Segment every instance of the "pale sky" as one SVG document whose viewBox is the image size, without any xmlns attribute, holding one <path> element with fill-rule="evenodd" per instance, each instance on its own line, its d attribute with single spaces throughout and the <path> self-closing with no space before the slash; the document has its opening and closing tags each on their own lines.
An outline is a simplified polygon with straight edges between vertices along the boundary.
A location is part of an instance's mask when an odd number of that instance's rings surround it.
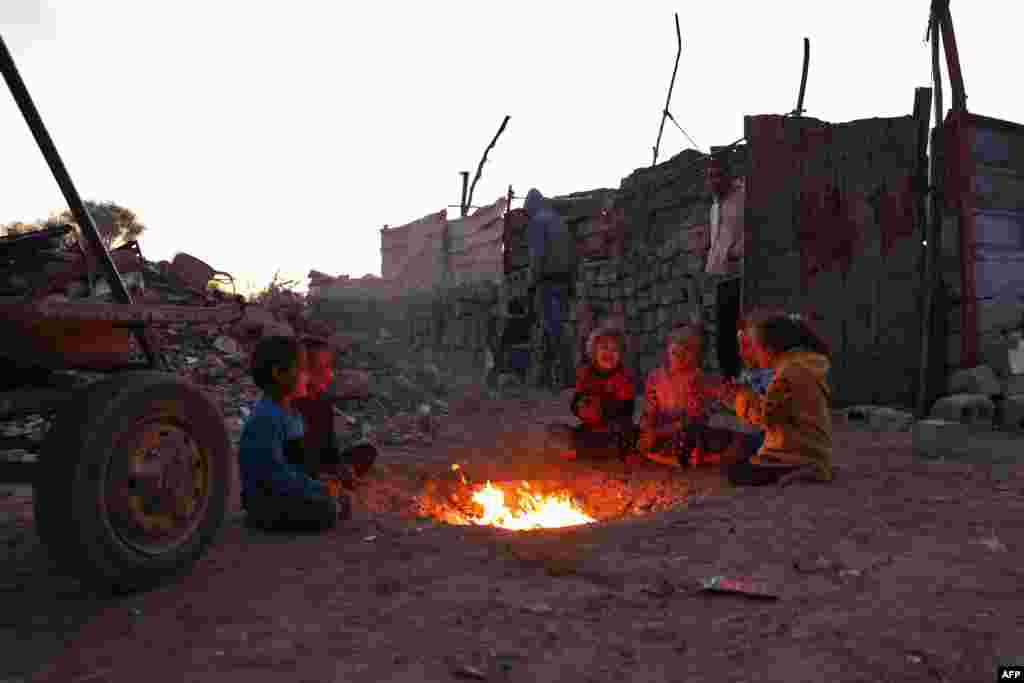
<svg viewBox="0 0 1024 683">
<path fill-rule="evenodd" d="M 679 11 L 684 48 L 670 111 L 703 150 L 741 138 L 743 115 L 787 112 L 796 106 L 804 35 L 812 40 L 806 114 L 833 122 L 910 114 L 914 87 L 930 86 L 930 51 L 924 40 L 929 0 L 864 0 L 854 3 L 791 0 L 694 3 L 651 0 L 633 3 L 535 2 L 288 2 L 105 0 L 0 0 L 0 30 L 83 198 L 114 201 L 137 211 L 149 227 L 140 244 L 151 261 L 185 250 L 259 288 L 276 272 L 303 280 L 311 267 L 332 274 L 380 274 L 379 228 L 397 226 L 459 201 L 462 169 L 472 173 L 505 114 L 512 116 L 475 190 L 474 205 L 485 205 L 504 195 L 510 183 L 520 196 L 534 185 L 548 196 L 617 185 L 636 168 L 649 165 L 676 51 L 673 12 Z M 970 111 L 1024 123 L 1024 95 L 1015 87 L 1021 4 L 1004 0 L 951 2 Z M 0 223 L 37 220 L 66 205 L 7 89 L 0 86 Z M 677 128 L 666 122 L 659 159 L 664 160 L 690 145 Z M 947 80 L 943 103 L 952 101 Z"/>
</svg>

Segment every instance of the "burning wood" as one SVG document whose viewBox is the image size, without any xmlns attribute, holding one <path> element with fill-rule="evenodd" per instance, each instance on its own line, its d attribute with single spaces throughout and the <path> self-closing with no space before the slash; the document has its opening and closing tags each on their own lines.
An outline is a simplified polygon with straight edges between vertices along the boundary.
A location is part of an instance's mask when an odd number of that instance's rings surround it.
<svg viewBox="0 0 1024 683">
<path fill-rule="evenodd" d="M 475 505 L 467 506 L 474 509 L 445 511 L 442 515 L 444 521 L 453 524 L 468 525 L 475 524 L 513 530 L 524 530 L 546 528 L 557 528 L 590 523 L 597 520 L 587 514 L 566 494 L 547 495 L 535 493 L 531 490 L 528 482 L 523 482 L 517 487 L 514 504 L 507 503 L 505 491 L 488 481 L 482 486 L 469 484 L 456 464 L 452 469 L 458 472 L 464 484 L 474 489 L 471 500 Z"/>
</svg>

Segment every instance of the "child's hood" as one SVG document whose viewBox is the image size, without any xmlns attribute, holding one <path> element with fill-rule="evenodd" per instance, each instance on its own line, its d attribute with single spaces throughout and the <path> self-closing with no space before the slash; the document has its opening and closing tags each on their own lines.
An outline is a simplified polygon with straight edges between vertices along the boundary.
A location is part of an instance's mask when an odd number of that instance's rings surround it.
<svg viewBox="0 0 1024 683">
<path fill-rule="evenodd" d="M 828 393 L 826 378 L 831 365 L 828 357 L 822 354 L 801 349 L 783 353 L 775 365 L 776 374 L 780 374 L 790 367 L 800 367 L 809 370 L 823 389 Z"/>
<path fill-rule="evenodd" d="M 593 359 L 596 343 L 601 337 L 613 337 L 617 339 L 620 345 L 620 366 L 624 359 L 628 346 L 628 339 L 624 331 L 615 326 L 600 326 L 588 335 L 586 343 L 586 354 L 588 358 Z"/>
</svg>

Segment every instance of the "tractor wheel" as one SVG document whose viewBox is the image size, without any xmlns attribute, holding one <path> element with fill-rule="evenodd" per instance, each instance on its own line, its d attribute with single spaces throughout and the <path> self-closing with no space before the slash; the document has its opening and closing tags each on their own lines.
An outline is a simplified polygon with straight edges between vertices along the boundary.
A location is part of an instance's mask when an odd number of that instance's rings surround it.
<svg viewBox="0 0 1024 683">
<path fill-rule="evenodd" d="M 196 387 L 170 374 L 154 372 L 122 373 L 83 388 L 59 412 L 44 441 L 34 494 L 34 510 L 38 532 L 60 569 L 103 591 L 123 592 L 146 589 L 190 568 L 215 538 L 225 518 L 227 503 L 234 486 L 230 444 L 220 409 Z"/>
</svg>

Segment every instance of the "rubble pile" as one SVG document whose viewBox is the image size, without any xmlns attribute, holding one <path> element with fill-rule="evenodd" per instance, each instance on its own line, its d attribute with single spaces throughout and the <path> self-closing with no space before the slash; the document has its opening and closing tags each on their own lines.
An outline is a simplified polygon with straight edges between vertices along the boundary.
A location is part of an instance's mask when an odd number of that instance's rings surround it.
<svg viewBox="0 0 1024 683">
<path fill-rule="evenodd" d="M 336 380 L 329 390 L 336 402 L 336 427 L 344 441 L 369 439 L 385 444 L 402 444 L 433 439 L 437 416 L 448 411 L 442 399 L 446 384 L 436 366 L 418 368 L 411 364 L 397 364 L 374 351 L 379 341 L 372 335 L 340 333 L 330 320 L 315 319 L 306 297 L 275 278 L 268 288 L 245 304 L 243 315 L 231 324 L 177 324 L 149 326 L 147 334 L 164 359 L 167 370 L 200 385 L 222 408 L 232 440 L 236 445 L 243 422 L 262 392 L 252 383 L 249 367 L 252 350 L 260 338 L 277 335 L 320 338 L 336 352 Z M 114 303 L 114 296 L 95 260 L 73 238 L 72 228 L 64 226 L 4 239 L 0 283 L 4 295 L 72 302 Z M 144 259 L 138 244 L 133 241 L 109 252 L 136 304 L 190 306 L 219 306 L 244 301 L 234 290 L 234 279 L 189 254 L 179 253 L 171 261 L 151 262 Z M 36 416 L 0 423 L 3 432 L 38 442 L 49 425 L 46 419 Z M 36 454 L 24 449 L 0 453 L 3 458 L 31 459 Z M 72 372 L 85 381 L 103 376 L 95 373 Z"/>
</svg>

